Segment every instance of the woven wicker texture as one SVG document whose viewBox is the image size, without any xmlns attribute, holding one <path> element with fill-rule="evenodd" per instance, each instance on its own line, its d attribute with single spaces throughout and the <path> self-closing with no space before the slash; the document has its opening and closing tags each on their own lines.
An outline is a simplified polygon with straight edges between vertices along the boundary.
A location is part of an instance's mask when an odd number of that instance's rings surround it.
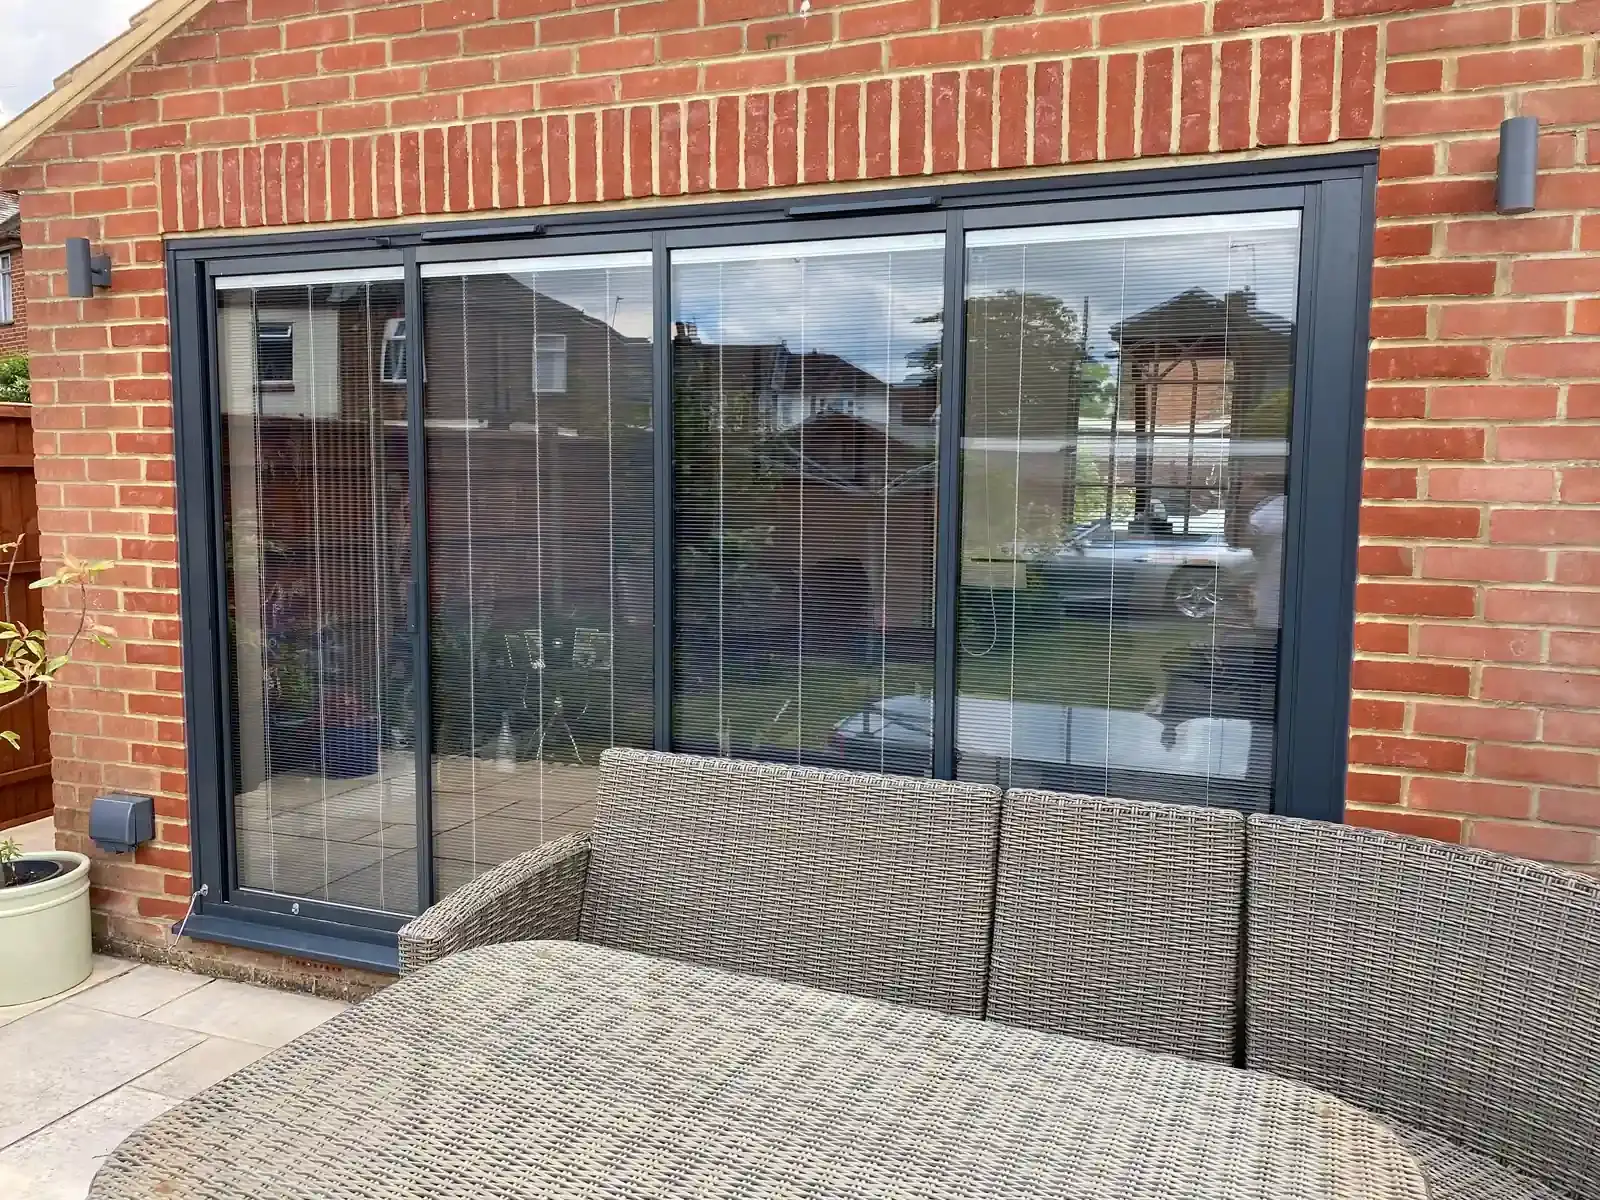
<svg viewBox="0 0 1600 1200">
<path fill-rule="evenodd" d="M 1238 812 L 1115 800 L 1015 789 L 1004 797 L 987 1017 L 1003 1022 L 1227 1063 L 1233 1062 L 1239 1008 L 1239 943 L 1244 874 L 1244 818 Z"/>
<path fill-rule="evenodd" d="M 602 758 L 599 803 L 582 924 L 581 940 L 972 1016 L 981 1015 L 988 955 L 1000 797 L 994 787 L 627 750 L 608 750 Z"/>
<path fill-rule="evenodd" d="M 153 1121 L 110 1156 L 90 1191 L 95 1199 L 335 1200 L 535 1198 L 688 1200 L 881 1197 L 909 1200 L 1424 1200 L 1417 1166 L 1387 1129 L 1353 1108 L 1287 1081 L 928 1012 L 575 943 L 531 942 L 463 952 L 407 979 Z"/>
<path fill-rule="evenodd" d="M 401 929 L 398 940 L 401 973 L 413 972 L 450 954 L 478 946 L 533 939 L 576 939 L 590 853 L 588 835 L 574 835 L 536 848 L 478 876 Z"/>
<path fill-rule="evenodd" d="M 1600 881 L 1553 867 L 1380 831 L 1279 818 L 1250 818 L 1246 1061 L 1250 1066 L 1297 1078 L 1405 1123 L 1446 1136 L 1585 1200 L 1600 1200 Z"/>
<path fill-rule="evenodd" d="M 1474 1153 L 1439 1135 L 1391 1123 L 1391 1127 L 1422 1168 L 1430 1200 L 1569 1200 L 1542 1183 L 1482 1155 Z"/>
</svg>

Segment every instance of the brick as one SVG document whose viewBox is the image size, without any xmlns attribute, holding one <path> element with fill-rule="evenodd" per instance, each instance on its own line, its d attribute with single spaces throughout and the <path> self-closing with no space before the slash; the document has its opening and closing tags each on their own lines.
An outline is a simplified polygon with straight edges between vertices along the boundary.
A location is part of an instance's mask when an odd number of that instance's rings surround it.
<svg viewBox="0 0 1600 1200">
<path fill-rule="evenodd" d="M 1538 630 L 1483 626 L 1479 624 L 1422 624 L 1417 627 L 1416 651 L 1420 657 L 1469 661 L 1538 662 L 1540 655 L 1540 636 Z"/>
<path fill-rule="evenodd" d="M 1417 809 L 1516 819 L 1530 816 L 1533 808 L 1533 793 L 1530 787 L 1468 779 L 1450 779 L 1419 777 L 1412 781 L 1407 793 L 1407 806 Z M 1419 714 L 1425 709 L 1433 710 L 1435 706 L 1418 705 Z M 1493 712 L 1508 710 L 1483 710 Z"/>
<path fill-rule="evenodd" d="M 1506 419 L 1530 419 L 1555 415 L 1558 396 L 1556 388 L 1540 385 L 1441 385 L 1430 389 L 1428 415 L 1445 419 L 1501 418 Z M 1474 319 L 1472 323 L 1491 328 L 1495 315 L 1491 310 L 1483 320 Z M 1470 312 L 1499 309 L 1500 305 L 1470 306 Z M 1501 443 L 1499 457 L 1505 457 Z"/>
<path fill-rule="evenodd" d="M 1367 414 L 1370 419 L 1395 419 L 1418 418 L 1426 415 L 1428 388 L 1421 386 L 1373 386 L 1368 387 L 1367 400 Z M 1426 306 L 1416 306 L 1411 308 L 1380 308 L 1373 311 L 1374 336 L 1404 336 L 1399 334 L 1379 334 L 1379 326 L 1388 320 L 1388 313 L 1420 313 L 1425 321 Z"/>
<path fill-rule="evenodd" d="M 1530 782 L 1590 786 L 1600 783 L 1600 755 L 1539 747 L 1486 744 L 1477 748 L 1476 763 L 1479 774 L 1492 779 L 1526 780 Z"/>
<path fill-rule="evenodd" d="M 1420 60 L 1403 60 L 1386 64 L 1384 78 L 1385 90 L 1390 95 L 1409 95 L 1435 93 L 1443 91 L 1444 60 L 1435 58 Z"/>
<path fill-rule="evenodd" d="M 1019 167 L 1026 164 L 1028 152 L 1027 128 L 1029 113 L 1029 69 L 1022 65 L 1010 65 L 1000 69 L 997 105 L 997 124 L 998 128 L 996 165 L 1002 167 Z"/>
<path fill-rule="evenodd" d="M 1477 262 L 1406 263 L 1397 265 L 1378 265 L 1373 271 L 1373 295 L 1378 298 L 1441 295 L 1488 295 L 1494 291 L 1497 264 L 1489 261 Z"/>
<path fill-rule="evenodd" d="M 1446 546 L 1424 548 L 1422 555 L 1420 575 L 1425 578 L 1473 581 L 1522 582 L 1543 582 L 1549 575 L 1547 556 L 1544 551 L 1483 547 Z"/>
<path fill-rule="evenodd" d="M 1386 34 L 1388 53 L 1393 56 L 1408 55 L 1464 47 L 1509 42 L 1513 35 L 1513 8 L 1501 7 L 1458 10 L 1444 14 L 1394 20 L 1388 24 Z"/>
<path fill-rule="evenodd" d="M 1349 739 L 1349 759 L 1354 764 L 1447 772 L 1460 772 L 1466 767 L 1467 747 L 1461 742 L 1355 733 Z"/>
<path fill-rule="evenodd" d="M 892 84 L 889 80 L 874 80 L 864 88 L 863 147 L 863 171 L 866 178 L 886 178 L 891 174 L 892 134 L 894 108 Z"/>
<path fill-rule="evenodd" d="M 1344 29 L 1340 33 L 1342 57 L 1338 135 L 1345 138 L 1367 137 L 1373 130 L 1377 70 L 1378 40 L 1376 27 L 1368 25 Z"/>
<path fill-rule="evenodd" d="M 1358 551 L 1358 570 L 1364 576 L 1411 576 L 1413 568 L 1412 551 L 1407 547 L 1388 545 L 1370 545 L 1362 545 Z"/>
<path fill-rule="evenodd" d="M 1547 501 L 1553 498 L 1556 476 L 1553 470 L 1487 467 L 1459 469 L 1430 468 L 1428 478 L 1428 492 L 1430 499 L 1485 502 L 1532 502 Z"/>
<path fill-rule="evenodd" d="M 1516 344 L 1508 347 L 1505 354 L 1505 373 L 1508 378 L 1539 379 L 1561 379 L 1573 377 L 1600 377 L 1600 341 L 1577 341 L 1573 342 L 1547 342 L 1535 344 Z"/>
<path fill-rule="evenodd" d="M 1575 44 L 1534 48 L 1504 49 L 1486 53 L 1461 55 L 1457 60 L 1455 87 L 1462 90 L 1520 85 L 1580 78 L 1584 70 L 1584 47 Z"/>
<path fill-rule="evenodd" d="M 1468 587 L 1419 583 L 1358 583 L 1356 591 L 1356 609 L 1363 614 L 1452 617 L 1470 617 L 1476 614 L 1477 594 L 1473 588 Z"/>
<path fill-rule="evenodd" d="M 1563 711 L 1550 711 L 1545 714 L 1542 740 L 1548 744 L 1593 748 L 1600 745 L 1600 713 L 1587 713 Z"/>
<path fill-rule="evenodd" d="M 1023 24 L 997 27 L 992 33 L 992 58 L 1027 57 L 1051 54 L 1061 54 L 1089 48 L 1093 45 L 1093 22 L 1086 17 L 1034 21 Z"/>
<path fill-rule="evenodd" d="M 1370 498 L 1395 499 L 1412 499 L 1418 495 L 1418 470 L 1412 467 L 1394 468 L 1367 466 L 1363 472 L 1363 496 Z"/>
<path fill-rule="evenodd" d="M 1594 862 L 1600 841 L 1592 834 L 1529 823 L 1490 821 L 1479 821 L 1472 824 L 1469 835 L 1470 845 L 1544 861 L 1588 864 Z"/>
<path fill-rule="evenodd" d="M 1356 650 L 1361 653 L 1406 654 L 1410 652 L 1410 626 L 1402 623 L 1363 620 L 1356 622 L 1354 640 Z"/>
<path fill-rule="evenodd" d="M 1212 28 L 1217 34 L 1276 24 L 1318 21 L 1323 16 L 1324 0 L 1218 0 L 1213 12 Z"/>
<path fill-rule="evenodd" d="M 1402 701 L 1386 700 L 1358 697 L 1351 702 L 1350 722 L 1353 728 L 1368 730 L 1389 731 L 1398 731 L 1403 728 L 1406 715 L 1406 704 Z"/>
<path fill-rule="evenodd" d="M 1566 825 L 1575 825 L 1590 828 L 1600 828 L 1600 796 L 1592 791 L 1570 791 L 1548 788 L 1540 788 L 1537 809 L 1538 816 L 1541 820 Z"/>
<path fill-rule="evenodd" d="M 1456 426 L 1420 427 L 1404 426 L 1381 429 L 1372 426 L 1366 432 L 1366 453 L 1369 458 L 1435 459 L 1483 459 L 1483 430 Z"/>
<path fill-rule="evenodd" d="M 1487 347 L 1467 345 L 1435 345 L 1407 347 L 1376 347 L 1369 356 L 1369 369 L 1372 379 L 1414 379 L 1429 378 L 1452 379 L 1487 378 L 1489 371 L 1489 352 Z"/>
<path fill-rule="evenodd" d="M 861 108 L 864 92 L 858 84 L 842 84 L 835 90 L 833 144 L 834 152 L 834 178 L 841 180 L 861 178 L 862 170 L 862 121 Z"/>
<path fill-rule="evenodd" d="M 1144 4 L 1137 8 L 1106 13 L 1099 17 L 1099 45 L 1108 47 L 1135 42 L 1163 42 L 1185 38 L 1202 36 L 1205 32 L 1207 6 L 1203 3 Z"/>
<path fill-rule="evenodd" d="M 1346 796 L 1352 803 L 1371 804 L 1399 804 L 1401 799 L 1403 776 L 1352 770 L 1346 776 Z"/>
<path fill-rule="evenodd" d="M 1576 257 L 1535 257 L 1525 258 L 1512 264 L 1511 285 L 1515 292 L 1526 295 L 1570 293 L 1580 291 L 1600 291 L 1600 258 L 1584 255 Z"/>
<path fill-rule="evenodd" d="M 1389 102 L 1384 107 L 1384 129 L 1388 136 L 1407 137 L 1496 128 L 1506 115 L 1505 99 L 1500 96 L 1457 97 Z"/>
<path fill-rule="evenodd" d="M 1454 0 L 1334 0 L 1333 14 L 1336 19 L 1393 13 L 1420 9 L 1448 7 Z"/>
<path fill-rule="evenodd" d="M 770 101 L 766 95 L 745 96 L 743 121 L 745 131 L 743 172 L 745 188 L 762 189 L 768 185 L 768 156 Z M 635 115 L 643 114 L 645 134 L 642 142 L 635 136 L 633 154 L 636 164 L 640 153 L 648 155 L 650 143 L 649 132 L 649 113 L 647 109 L 637 109 Z M 634 195 L 646 194 L 648 187 L 647 183 L 642 186 L 636 182 L 630 191 Z M 648 180 L 648 173 L 643 177 Z"/>
<path fill-rule="evenodd" d="M 657 112 L 657 136 L 658 190 L 661 195 L 670 196 L 679 194 L 682 188 L 681 164 L 682 150 L 682 108 L 676 103 L 659 105 Z M 775 141 L 778 132 L 775 127 Z"/>
<path fill-rule="evenodd" d="M 987 22 L 1033 14 L 1033 0 L 938 0 L 939 19 L 941 26 L 969 22 Z"/>
<path fill-rule="evenodd" d="M 1482 519 L 1477 509 L 1431 505 L 1417 506 L 1366 505 L 1361 509 L 1360 528 L 1363 536 L 1378 537 L 1448 539 L 1478 538 Z"/>
<path fill-rule="evenodd" d="M 1172 117 L 1173 87 L 1175 56 L 1170 47 L 1145 52 L 1142 56 L 1142 112 L 1140 124 L 1140 153 L 1147 156 L 1161 156 L 1171 153 L 1173 128 Z"/>
<path fill-rule="evenodd" d="M 647 3 L 627 5 L 617 10 L 619 32 L 625 34 L 690 29 L 698 26 L 700 18 L 699 0 L 651 0 Z"/>
<path fill-rule="evenodd" d="M 931 140 L 933 152 L 932 171 L 941 174 L 957 171 L 960 167 L 961 103 L 961 76 L 959 72 L 938 72 L 933 78 L 931 105 Z"/>
<path fill-rule="evenodd" d="M 716 189 L 724 191 L 737 189 L 740 185 L 742 131 L 741 124 L 741 107 L 739 98 L 728 96 L 717 99 L 714 111 L 715 126 L 714 135 L 714 178 Z"/>
<path fill-rule="evenodd" d="M 829 114 L 829 104 L 830 94 L 828 88 L 807 88 L 805 95 L 805 180 L 811 182 L 829 178 L 829 143 L 834 126 Z"/>
<path fill-rule="evenodd" d="M 1600 503 L 1600 468 L 1588 467 L 1572 467 L 1561 472 L 1560 497 L 1566 503 L 1585 504 Z"/>
<path fill-rule="evenodd" d="M 1138 81 L 1137 74 L 1138 56 L 1134 54 L 1116 54 L 1106 60 L 1105 86 L 1104 155 L 1107 159 L 1123 159 L 1132 157 L 1135 149 L 1135 104 Z"/>
<path fill-rule="evenodd" d="M 1187 154 L 1203 153 L 1211 147 L 1211 91 L 1213 52 L 1210 44 L 1184 46 L 1179 61 L 1180 82 L 1178 152 Z"/>
<path fill-rule="evenodd" d="M 1600 627 L 1600 596 L 1563 590 L 1492 588 L 1485 595 L 1484 616 L 1488 621 L 1590 627 Z"/>
<path fill-rule="evenodd" d="M 955 30 L 951 31 L 896 37 L 888 43 L 888 62 L 891 69 L 969 62 L 981 58 L 983 34 L 980 30 Z M 799 79 L 799 64 L 797 60 L 796 68 Z"/>
<path fill-rule="evenodd" d="M 798 178 L 798 92 L 787 90 L 776 94 L 774 103 L 773 142 L 774 183 L 779 186 L 792 185 Z"/>
<path fill-rule="evenodd" d="M 1346 821 L 1351 824 L 1381 829 L 1396 833 L 1454 843 L 1461 841 L 1464 824 L 1461 820 L 1444 816 L 1400 810 L 1350 809 L 1346 814 Z"/>
<path fill-rule="evenodd" d="M 1100 60 L 1095 57 L 1078 57 L 1070 61 L 1068 79 L 1067 156 L 1070 162 L 1092 161 L 1097 155 L 1100 134 L 1098 117 L 1100 87 L 1099 76 Z M 971 136 L 971 127 L 969 122 L 969 140 Z"/>
<path fill-rule="evenodd" d="M 1524 93 L 1520 100 L 1519 108 L 1522 115 L 1536 116 L 1545 122 L 1553 124 L 1572 124 L 1600 120 L 1600 84 L 1588 84 L 1581 86 L 1535 90 Z"/>
<path fill-rule="evenodd" d="M 798 82 L 872 74 L 883 69 L 883 47 L 876 43 L 865 43 L 796 55 L 793 60 L 793 78 Z"/>
<path fill-rule="evenodd" d="M 1375 230 L 1374 249 L 1377 258 L 1417 257 L 1430 255 L 1433 250 L 1435 225 L 1385 225 Z"/>
<path fill-rule="evenodd" d="M 1573 222 L 1570 216 L 1530 216 L 1526 217 L 1497 217 L 1486 220 L 1463 220 L 1450 222 L 1446 228 L 1445 250 L 1451 254 L 1521 254 L 1567 250 L 1571 245 Z M 1517 283 L 1514 263 L 1513 270 L 1513 286 L 1520 290 L 1527 290 Z"/>
<path fill-rule="evenodd" d="M 1251 82 L 1254 58 L 1254 43 L 1250 41 L 1229 41 L 1221 46 L 1220 92 L 1218 105 L 1219 145 L 1221 150 L 1241 150 L 1251 145 Z"/>
<path fill-rule="evenodd" d="M 1036 164 L 1053 164 L 1063 161 L 1063 64 L 1057 61 L 1039 63 L 1034 66 L 1033 95 L 1033 133 L 1032 162 Z"/>
<path fill-rule="evenodd" d="M 1588 553 L 1563 552 L 1557 555 L 1557 564 L 1554 578 L 1555 582 L 1577 586 L 1591 587 L 1600 585 L 1600 554 Z"/>
<path fill-rule="evenodd" d="M 711 108 L 705 101 L 697 100 L 689 102 L 684 142 L 685 146 L 685 190 L 690 193 L 699 193 L 709 190 L 711 181 Z"/>
<path fill-rule="evenodd" d="M 1289 140 L 1294 50 L 1293 39 L 1286 37 L 1269 37 L 1261 41 L 1257 85 L 1256 143 L 1265 146 L 1285 145 Z"/>
</svg>

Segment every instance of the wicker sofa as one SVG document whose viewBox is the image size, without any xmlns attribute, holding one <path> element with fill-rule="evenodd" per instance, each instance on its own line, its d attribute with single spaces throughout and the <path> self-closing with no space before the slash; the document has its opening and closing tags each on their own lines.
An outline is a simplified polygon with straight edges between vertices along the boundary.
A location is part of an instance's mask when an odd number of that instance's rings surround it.
<svg viewBox="0 0 1600 1200">
<path fill-rule="evenodd" d="M 401 969 L 408 974 L 459 950 L 524 939 L 576 940 L 1037 1029 L 1185 1055 L 1296 1079 L 1382 1115 L 1422 1164 L 1433 1200 L 1600 1200 L 1600 881 L 1556 868 L 1379 831 L 1197 807 L 1157 805 L 931 780 L 882 777 L 615 749 L 603 757 L 599 816 L 592 834 L 545 845 L 480 877 L 401 930 Z"/>
</svg>

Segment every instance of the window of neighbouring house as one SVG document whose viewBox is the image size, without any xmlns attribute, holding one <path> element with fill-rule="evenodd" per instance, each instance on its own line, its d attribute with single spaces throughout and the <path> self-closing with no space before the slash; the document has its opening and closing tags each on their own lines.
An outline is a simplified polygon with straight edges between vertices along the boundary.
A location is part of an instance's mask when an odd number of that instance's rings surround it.
<svg viewBox="0 0 1600 1200">
<path fill-rule="evenodd" d="M 10 324 L 14 322 L 12 256 L 8 254 L 0 254 L 0 324 Z"/>
<path fill-rule="evenodd" d="M 403 385 L 407 382 L 406 369 L 406 321 L 402 316 L 386 320 L 383 335 L 380 368 L 380 379 L 384 384 Z"/>
<path fill-rule="evenodd" d="M 291 390 L 295 387 L 294 326 L 292 322 L 272 322 L 257 324 L 257 352 L 256 359 L 257 381 L 264 388 Z"/>
<path fill-rule="evenodd" d="M 534 345 L 534 368 L 533 387 L 537 393 L 564 393 L 567 389 L 567 339 L 565 334 L 537 334 Z"/>
</svg>

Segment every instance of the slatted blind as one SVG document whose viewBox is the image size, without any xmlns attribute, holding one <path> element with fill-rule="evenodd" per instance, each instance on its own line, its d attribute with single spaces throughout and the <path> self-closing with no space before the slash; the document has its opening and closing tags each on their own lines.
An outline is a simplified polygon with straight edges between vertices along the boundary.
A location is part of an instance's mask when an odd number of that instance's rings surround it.
<svg viewBox="0 0 1600 1200">
<path fill-rule="evenodd" d="M 424 280 L 425 400 L 434 772 L 433 848 L 440 896 L 526 848 L 590 827 L 598 754 L 609 745 L 651 746 L 653 733 L 652 313 L 650 257 L 625 254 L 426 267 Z"/>
<path fill-rule="evenodd" d="M 673 257 L 673 743 L 676 749 L 924 774 L 930 773 L 937 409 L 944 239 L 936 235 L 694 250 Z"/>
<path fill-rule="evenodd" d="M 230 724 L 233 748 L 238 883 L 243 887 L 399 913 L 416 911 L 414 756 L 410 748 L 411 714 L 407 595 L 410 526 L 405 504 L 408 479 L 403 394 L 379 378 L 383 327 L 404 305 L 399 273 L 332 273 L 306 277 L 237 278 L 218 285 L 219 358 L 229 637 Z"/>
<path fill-rule="evenodd" d="M 967 242 L 966 349 L 956 752 L 960 777 L 1129 796 L 1267 807 L 1272 777 L 1299 235 L 1297 213 L 1265 214 L 978 231 Z"/>
</svg>

